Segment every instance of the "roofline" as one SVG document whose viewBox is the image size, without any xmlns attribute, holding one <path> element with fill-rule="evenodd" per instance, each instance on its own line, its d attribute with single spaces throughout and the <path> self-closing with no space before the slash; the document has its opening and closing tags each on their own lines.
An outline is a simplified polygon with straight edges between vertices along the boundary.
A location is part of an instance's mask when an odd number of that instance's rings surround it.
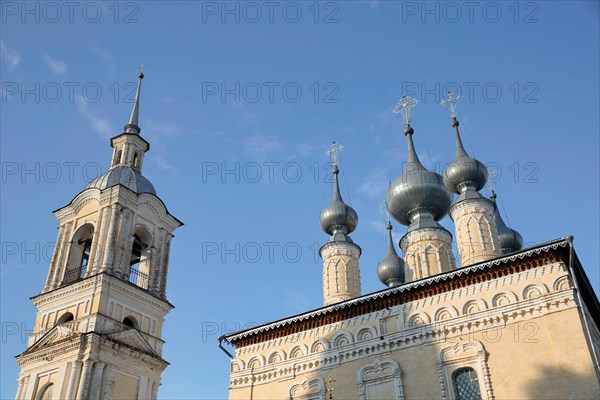
<svg viewBox="0 0 600 400">
<path fill-rule="evenodd" d="M 138 193 L 134 191 L 120 183 L 115 184 L 104 189 L 104 190 L 112 188 L 116 186 L 120 186 L 129 191 L 139 196 L 145 194 L 153 196 L 159 200 L 165 209 L 168 215 L 174 219 L 179 224 L 178 227 L 185 225 L 183 222 L 170 213 L 166 205 L 160 197 L 155 194 L 148 192 Z M 67 204 L 57 209 L 52 211 L 53 214 L 71 205 L 75 199 L 83 193 L 88 190 L 95 190 L 102 191 L 101 189 L 93 187 L 89 188 L 86 187 L 74 196 L 72 200 Z"/>
<path fill-rule="evenodd" d="M 362 303 L 371 301 L 398 293 L 404 292 L 417 287 L 424 286 L 444 280 L 451 279 L 455 276 L 459 276 L 479 270 L 483 270 L 507 261 L 511 261 L 517 258 L 522 258 L 523 255 L 530 256 L 536 253 L 570 245 L 572 237 L 568 236 L 539 244 L 534 246 L 508 255 L 481 262 L 430 277 L 389 288 L 348 300 L 323 307 L 285 318 L 244 330 L 224 335 L 218 338 L 220 341 L 224 340 L 230 344 L 235 344 L 236 341 L 264 332 L 325 314 L 327 314 Z M 591 291 L 591 295 L 595 298 L 594 292 L 586 278 L 587 288 Z M 583 272 L 580 262 L 578 265 L 579 272 Z M 598 314 L 600 317 L 600 305 L 598 305 Z M 599 301 L 596 297 L 596 305 Z M 585 272 L 581 275 L 585 276 Z"/>
<path fill-rule="evenodd" d="M 113 140 L 125 135 L 131 135 L 139 137 L 142 141 L 146 143 L 147 147 L 147 148 L 146 152 L 150 150 L 150 143 L 141 136 L 141 134 L 140 134 L 124 132 L 122 133 L 117 135 L 110 138 L 110 144 L 111 148 L 114 148 L 113 144 Z M 141 133 L 141 128 L 138 127 L 140 130 Z"/>
</svg>

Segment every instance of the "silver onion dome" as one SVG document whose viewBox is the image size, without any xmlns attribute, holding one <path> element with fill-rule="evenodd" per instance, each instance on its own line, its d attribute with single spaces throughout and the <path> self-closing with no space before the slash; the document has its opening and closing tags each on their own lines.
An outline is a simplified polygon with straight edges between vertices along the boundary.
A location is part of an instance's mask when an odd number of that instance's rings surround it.
<svg viewBox="0 0 600 400">
<path fill-rule="evenodd" d="M 458 127 L 459 123 L 455 116 L 452 119 L 452 125 L 455 131 L 456 145 L 456 153 L 455 158 L 446 168 L 444 174 L 444 183 L 449 190 L 454 193 L 465 196 L 467 191 L 472 191 L 477 192 L 485 186 L 488 176 L 487 168 L 484 164 L 468 155 L 463 146 Z"/>
<path fill-rule="evenodd" d="M 523 239 L 519 232 L 515 230 L 508 227 L 504 222 L 499 212 L 496 201 L 496 194 L 492 189 L 490 196 L 491 199 L 494 203 L 496 205 L 494 218 L 497 227 L 498 235 L 500 243 L 502 250 L 502 254 L 508 254 L 513 253 L 522 249 L 523 245 Z"/>
<path fill-rule="evenodd" d="M 357 226 L 358 220 L 357 214 L 353 208 L 345 204 L 340 194 L 338 178 L 339 170 L 336 164 L 334 167 L 333 173 L 334 177 L 334 190 L 331 203 L 320 212 L 320 224 L 323 231 L 333 236 L 334 236 L 338 233 L 348 234 L 355 230 Z"/>
<path fill-rule="evenodd" d="M 438 227 L 437 221 L 441 220 L 447 213 L 453 198 L 444 185 L 442 176 L 423 167 L 415 151 L 412 139 L 413 130 L 408 123 L 403 133 L 407 136 L 408 148 L 408 157 L 403 174 L 394 180 L 387 191 L 386 200 L 387 209 L 395 219 L 404 225 L 410 225 L 409 229 L 420 227 Z"/>
<path fill-rule="evenodd" d="M 404 270 L 405 266 L 404 261 L 397 254 L 394 247 L 392 237 L 392 225 L 388 220 L 387 231 L 388 229 L 387 240 L 387 253 L 383 260 L 378 264 L 377 273 L 379 280 L 388 287 L 393 287 L 405 283 L 405 274 Z"/>
<path fill-rule="evenodd" d="M 143 176 L 136 170 L 128 166 L 120 165 L 110 169 L 90 182 L 86 187 L 86 189 L 95 188 L 102 190 L 119 184 L 124 186 L 138 194 L 145 193 L 150 193 L 156 195 L 155 189 L 150 181 Z"/>
</svg>

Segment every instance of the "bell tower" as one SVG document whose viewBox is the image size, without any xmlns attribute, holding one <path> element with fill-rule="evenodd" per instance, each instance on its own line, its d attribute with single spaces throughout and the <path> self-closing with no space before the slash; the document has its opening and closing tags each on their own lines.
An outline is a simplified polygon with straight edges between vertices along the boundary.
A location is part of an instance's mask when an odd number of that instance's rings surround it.
<svg viewBox="0 0 600 400">
<path fill-rule="evenodd" d="M 142 160 L 151 145 L 140 136 L 138 121 L 141 84 L 144 74 L 140 73 L 134 105 L 129 120 L 122 133 L 112 138 L 113 155 L 110 170 L 92 181 L 70 203 L 54 212 L 59 222 L 58 236 L 47 279 L 41 293 L 31 298 L 38 310 L 34 330 L 29 337 L 25 351 L 16 357 L 20 370 L 16 399 L 74 399 L 78 400 L 119 399 L 156 399 L 162 371 L 169 365 L 162 357 L 162 330 L 164 317 L 173 307 L 166 298 L 166 290 L 170 245 L 174 230 L 184 224 L 170 214 L 149 180 L 142 175 Z"/>
</svg>

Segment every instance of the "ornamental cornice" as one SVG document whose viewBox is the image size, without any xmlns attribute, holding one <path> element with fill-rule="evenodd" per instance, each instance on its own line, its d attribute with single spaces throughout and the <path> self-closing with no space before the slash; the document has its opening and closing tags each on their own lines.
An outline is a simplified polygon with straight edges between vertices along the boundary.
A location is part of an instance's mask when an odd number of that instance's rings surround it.
<svg viewBox="0 0 600 400">
<path fill-rule="evenodd" d="M 54 360 L 57 357 L 71 356 L 74 351 L 80 352 L 92 345 L 87 341 L 82 339 L 82 335 L 78 334 L 66 338 L 35 349 L 27 350 L 16 357 L 17 363 L 21 369 L 26 366 L 33 363 L 42 361 L 47 362 Z"/>
<path fill-rule="evenodd" d="M 495 309 L 458 317 L 449 320 L 413 327 L 384 335 L 384 340 L 377 336 L 361 341 L 357 340 L 337 348 L 331 346 L 327 349 L 295 358 L 290 358 L 271 364 L 248 367 L 249 362 L 257 356 L 248 353 L 243 360 L 233 360 L 231 365 L 246 366 L 236 371 L 232 371 L 230 377 L 230 387 L 242 387 L 294 378 L 301 374 L 325 370 L 337 367 L 343 363 L 386 355 L 396 351 L 418 346 L 431 345 L 454 340 L 465 337 L 471 339 L 475 333 L 498 331 L 504 329 L 509 325 L 534 320 L 548 314 L 577 307 L 572 290 L 547 294 L 539 298 L 525 300 Z M 490 340 L 495 340 L 496 334 L 492 334 Z M 331 336 L 328 340 L 333 341 Z M 263 354 L 262 359 L 266 359 Z"/>
<path fill-rule="evenodd" d="M 373 311 L 419 300 L 423 300 L 458 289 L 468 290 L 470 286 L 498 279 L 506 278 L 515 274 L 551 264 L 560 262 L 564 263 L 568 256 L 568 252 L 561 250 L 568 246 L 568 240 L 562 239 L 516 253 L 443 273 L 424 279 L 349 300 L 292 317 L 239 332 L 223 336 L 226 341 L 239 347 L 260 343 L 276 338 L 286 336 L 316 327 L 362 315 Z"/>
<path fill-rule="evenodd" d="M 134 285 L 119 279 L 106 273 L 99 273 L 86 278 L 80 281 L 66 285 L 45 293 L 40 294 L 31 298 L 34 305 L 38 308 L 45 304 L 68 296 L 78 292 L 82 292 L 90 288 L 96 288 L 100 289 L 103 285 L 113 288 L 123 294 L 125 294 L 157 309 L 166 314 L 174 307 L 166 301 L 155 297 L 143 289 L 139 288 Z"/>
</svg>

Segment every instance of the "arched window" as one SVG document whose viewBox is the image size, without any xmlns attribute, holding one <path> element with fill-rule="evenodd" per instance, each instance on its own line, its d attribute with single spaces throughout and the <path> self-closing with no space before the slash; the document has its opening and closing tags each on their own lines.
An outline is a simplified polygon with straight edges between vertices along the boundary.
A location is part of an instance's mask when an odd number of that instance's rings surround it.
<svg viewBox="0 0 600 400">
<path fill-rule="evenodd" d="M 116 165 L 120 164 L 120 161 L 122 157 L 122 149 L 120 149 L 116 151 L 115 154 L 113 161 L 112 166 L 116 166 Z"/>
<path fill-rule="evenodd" d="M 81 239 L 79 243 L 82 247 L 82 255 L 79 267 L 79 274 L 78 278 L 83 279 L 87 272 L 89 263 L 89 259 L 91 250 L 92 238 L 88 237 L 89 238 Z"/>
<path fill-rule="evenodd" d="M 51 400 L 53 395 L 53 386 L 55 386 L 51 383 L 43 387 L 40 391 L 36 399 L 41 400 Z"/>
<path fill-rule="evenodd" d="M 136 151 L 134 154 L 133 161 L 133 168 L 138 169 L 139 169 L 140 159 L 139 155 Z"/>
<path fill-rule="evenodd" d="M 123 324 L 133 329 L 139 329 L 139 325 L 137 321 L 134 317 L 130 316 L 128 316 L 123 319 Z"/>
<path fill-rule="evenodd" d="M 482 400 L 479 384 L 476 372 L 471 368 L 461 368 L 454 372 L 452 379 L 455 392 L 456 400 Z"/>
<path fill-rule="evenodd" d="M 88 223 L 81 226 L 75 233 L 70 244 L 69 256 L 67 262 L 63 283 L 64 284 L 70 283 L 85 278 L 88 271 L 88 267 L 90 259 L 90 254 L 94 229 L 93 225 Z"/>
<path fill-rule="evenodd" d="M 74 320 L 74 317 L 72 313 L 68 312 L 66 313 L 64 313 L 59 319 L 58 318 L 57 325 L 64 323 L 69 322 Z"/>
</svg>

